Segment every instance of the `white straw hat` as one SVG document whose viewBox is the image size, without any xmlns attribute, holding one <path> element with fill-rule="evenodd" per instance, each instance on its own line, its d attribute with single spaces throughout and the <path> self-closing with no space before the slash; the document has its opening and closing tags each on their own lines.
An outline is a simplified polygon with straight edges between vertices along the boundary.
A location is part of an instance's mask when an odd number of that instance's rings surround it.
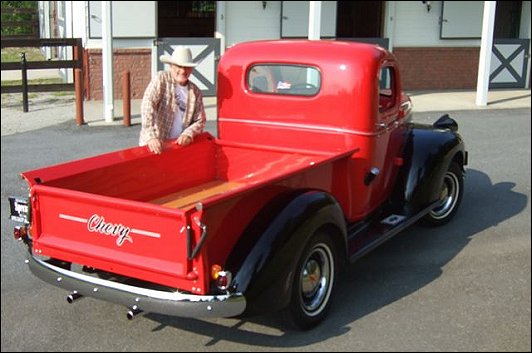
<svg viewBox="0 0 532 353">
<path fill-rule="evenodd" d="M 174 64 L 179 66 L 188 67 L 193 67 L 197 66 L 197 63 L 193 62 L 192 58 L 192 54 L 190 49 L 184 46 L 177 46 L 174 50 L 171 56 L 167 55 L 160 55 L 160 61 L 164 63 L 170 64 Z"/>
</svg>

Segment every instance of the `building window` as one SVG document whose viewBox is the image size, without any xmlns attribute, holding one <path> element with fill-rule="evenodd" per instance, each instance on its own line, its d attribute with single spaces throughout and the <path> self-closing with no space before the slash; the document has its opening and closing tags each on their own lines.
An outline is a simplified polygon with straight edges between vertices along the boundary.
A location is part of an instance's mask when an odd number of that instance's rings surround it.
<svg viewBox="0 0 532 353">
<path fill-rule="evenodd" d="M 214 37 L 215 25 L 216 1 L 157 1 L 158 11 L 158 37 Z"/>
</svg>

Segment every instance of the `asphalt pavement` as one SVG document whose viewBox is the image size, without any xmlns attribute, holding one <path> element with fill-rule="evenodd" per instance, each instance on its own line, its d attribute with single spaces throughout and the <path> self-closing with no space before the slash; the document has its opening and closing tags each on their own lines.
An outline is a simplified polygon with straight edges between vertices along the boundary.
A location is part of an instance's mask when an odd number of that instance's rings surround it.
<svg viewBox="0 0 532 353">
<path fill-rule="evenodd" d="M 139 129 L 138 103 L 132 106 L 132 127 L 124 127 L 119 116 L 112 124 L 104 122 L 101 102 L 85 102 L 86 124 L 76 126 L 74 96 L 30 95 L 29 113 L 23 113 L 19 98 L 2 95 L 1 135 L 1 351 L 351 351 L 531 351 L 531 123 L 530 90 L 503 90 L 490 92 L 487 107 L 475 107 L 474 92 L 412 92 L 415 121 L 431 123 L 443 113 L 448 113 L 457 120 L 469 154 L 462 205 L 454 219 L 446 226 L 427 229 L 418 225 L 406 230 L 351 266 L 341 276 L 332 311 L 324 323 L 310 332 L 298 332 L 287 328 L 277 314 L 247 319 L 184 319 L 162 315 L 147 314 L 130 321 L 126 319 L 126 308 L 87 297 L 68 305 L 65 292 L 41 281 L 31 274 L 24 261 L 26 255 L 22 244 L 15 241 L 12 235 L 14 223 L 8 219 L 9 208 L 7 196 L 27 196 L 27 185 L 19 176 L 20 172 L 137 145 Z M 215 107 L 213 98 L 206 98 L 209 117 L 207 131 L 215 132 Z"/>
</svg>

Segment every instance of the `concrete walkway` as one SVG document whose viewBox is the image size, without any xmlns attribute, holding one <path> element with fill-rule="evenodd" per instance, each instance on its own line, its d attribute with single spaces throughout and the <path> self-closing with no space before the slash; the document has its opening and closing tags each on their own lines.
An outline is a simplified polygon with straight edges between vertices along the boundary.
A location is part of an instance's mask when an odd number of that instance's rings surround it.
<svg viewBox="0 0 532 353">
<path fill-rule="evenodd" d="M 476 91 L 472 90 L 454 91 L 424 91 L 406 92 L 411 96 L 414 112 L 440 112 L 464 110 L 504 109 L 521 108 L 531 108 L 531 89 L 500 89 L 498 90 L 492 90 L 488 92 L 488 102 L 487 106 L 477 106 L 475 102 L 476 100 Z"/>
<path fill-rule="evenodd" d="M 472 90 L 448 91 L 421 91 L 405 92 L 411 96 L 414 112 L 435 112 L 442 113 L 450 111 L 465 110 L 531 108 L 531 89 L 500 89 L 488 91 L 488 106 L 479 106 L 475 105 L 476 91 Z M 71 117 L 75 122 L 75 102 L 73 93 L 63 94 L 57 93 L 35 93 L 30 95 L 30 112 L 22 114 L 27 115 L 36 110 L 48 113 L 48 109 L 43 107 L 54 107 L 59 111 L 61 106 L 72 103 Z M 114 100 L 114 118 L 112 122 L 106 122 L 104 118 L 103 101 L 84 101 L 84 122 L 89 125 L 114 125 L 123 124 L 122 100 Z M 4 120 L 10 120 L 9 116 L 22 112 L 22 94 L 3 94 L 2 99 L 2 136 L 4 132 Z M 205 97 L 204 102 L 208 121 L 215 121 L 217 117 L 216 102 L 216 97 Z M 42 70 L 28 70 L 29 78 L 47 78 L 60 76 L 58 69 L 46 69 Z M 141 100 L 131 100 L 131 124 L 140 124 L 140 108 Z M 2 71 L 2 81 L 20 79 L 20 70 Z M 50 124 L 54 124 L 58 120 L 63 121 L 65 117 L 63 114 L 56 114 L 52 111 L 43 119 Z M 7 104 L 3 103 L 7 98 Z M 17 112 L 17 104 L 20 110 Z M 7 118 L 4 113 L 8 114 Z"/>
<path fill-rule="evenodd" d="M 52 92 L 48 93 L 29 93 L 29 112 L 24 113 L 22 109 L 22 94 L 3 94 L 1 108 L 1 132 L 2 136 L 41 128 L 69 121 L 76 122 L 75 98 L 73 93 Z M 411 96 L 414 113 L 425 113 L 434 112 L 436 116 L 451 111 L 525 108 L 531 108 L 531 89 L 519 89 L 517 90 L 493 90 L 488 93 L 488 106 L 479 106 L 475 105 L 476 92 L 471 90 L 459 91 L 424 91 L 406 92 Z M 84 123 L 89 126 L 123 125 L 122 100 L 114 100 L 114 118 L 112 122 L 106 122 L 104 118 L 103 101 L 84 101 Z M 204 102 L 208 121 L 216 121 L 217 116 L 216 97 L 205 97 Z M 131 100 L 131 125 L 141 124 L 140 109 L 141 100 Z"/>
<path fill-rule="evenodd" d="M 414 112 L 441 112 L 465 110 L 501 109 L 522 108 L 531 107 L 531 90 L 496 90 L 488 92 L 488 106 L 477 106 L 475 103 L 476 95 L 476 91 L 439 91 L 407 92 L 410 96 L 412 100 Z M 85 123 L 96 125 L 109 124 L 104 120 L 103 101 L 86 101 L 84 104 Z M 216 101 L 216 97 L 204 97 L 204 103 L 208 120 L 215 121 L 217 116 Z M 140 108 L 141 100 L 133 100 L 131 103 L 131 114 L 132 118 L 131 123 L 140 123 Z M 114 113 L 115 117 L 114 124 L 121 124 L 123 120 L 122 101 L 117 99 L 114 103 Z"/>
<path fill-rule="evenodd" d="M 111 123 L 105 121 L 105 113 L 103 107 L 103 101 L 93 101 L 84 101 L 84 119 L 87 124 L 92 125 L 102 125 L 109 124 Z M 204 97 L 204 104 L 208 122 L 209 121 L 215 121 L 217 117 L 216 101 L 216 97 Z M 141 99 L 136 99 L 131 101 L 131 124 L 140 124 L 140 111 Z M 114 119 L 111 124 L 123 124 L 123 100 L 114 100 Z"/>
</svg>

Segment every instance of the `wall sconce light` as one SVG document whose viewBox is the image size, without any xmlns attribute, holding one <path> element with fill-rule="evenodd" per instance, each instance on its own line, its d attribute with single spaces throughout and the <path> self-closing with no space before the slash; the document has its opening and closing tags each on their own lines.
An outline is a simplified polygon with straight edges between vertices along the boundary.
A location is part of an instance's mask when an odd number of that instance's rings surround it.
<svg viewBox="0 0 532 353">
<path fill-rule="evenodd" d="M 267 5 L 267 1 L 262 1 L 262 6 L 264 11 L 265 10 Z"/>
<path fill-rule="evenodd" d="M 431 8 L 431 1 L 422 1 L 422 2 L 425 6 L 426 4 L 427 12 L 430 12 Z"/>
</svg>

